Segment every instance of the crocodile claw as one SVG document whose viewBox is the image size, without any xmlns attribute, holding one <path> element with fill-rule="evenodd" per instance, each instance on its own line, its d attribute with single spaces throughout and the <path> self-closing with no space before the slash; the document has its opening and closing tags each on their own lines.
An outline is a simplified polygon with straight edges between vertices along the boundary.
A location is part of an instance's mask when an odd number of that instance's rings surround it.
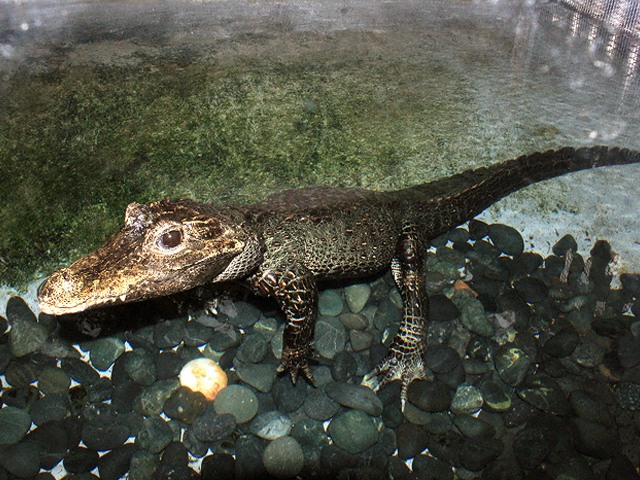
<svg viewBox="0 0 640 480">
<path fill-rule="evenodd" d="M 391 381 L 398 380 L 402 381 L 401 394 L 401 408 L 404 413 L 407 396 L 408 388 L 411 382 L 418 379 L 423 380 L 432 380 L 432 376 L 425 367 L 421 351 L 416 351 L 409 353 L 402 353 L 396 350 L 391 349 L 384 360 L 377 365 L 373 370 L 364 377 L 361 383 L 377 391 Z"/>
<path fill-rule="evenodd" d="M 283 352 L 280 364 L 277 368 L 277 373 L 288 372 L 293 384 L 295 385 L 299 376 L 307 379 L 311 384 L 316 385 L 316 382 L 309 366 L 309 359 L 315 357 L 312 347 L 303 350 L 297 349 L 292 349 L 285 346 Z"/>
</svg>

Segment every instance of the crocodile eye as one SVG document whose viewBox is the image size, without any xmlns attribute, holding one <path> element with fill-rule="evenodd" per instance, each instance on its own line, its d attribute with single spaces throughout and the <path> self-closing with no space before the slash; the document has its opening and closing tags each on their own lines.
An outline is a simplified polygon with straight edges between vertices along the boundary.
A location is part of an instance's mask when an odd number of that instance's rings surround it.
<svg viewBox="0 0 640 480">
<path fill-rule="evenodd" d="M 158 242 L 159 246 L 168 249 L 177 247 L 182 241 L 183 237 L 181 230 L 171 230 L 164 233 L 160 238 Z"/>
</svg>

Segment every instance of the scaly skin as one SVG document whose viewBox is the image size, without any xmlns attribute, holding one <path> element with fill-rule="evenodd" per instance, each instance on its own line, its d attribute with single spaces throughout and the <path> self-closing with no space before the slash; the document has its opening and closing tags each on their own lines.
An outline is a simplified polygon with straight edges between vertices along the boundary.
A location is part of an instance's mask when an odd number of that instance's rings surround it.
<svg viewBox="0 0 640 480">
<path fill-rule="evenodd" d="M 312 354 L 312 341 L 317 305 L 317 282 L 321 280 L 363 277 L 391 268 L 404 303 L 403 321 L 386 357 L 366 378 L 377 388 L 392 380 L 402 381 L 402 404 L 404 408 L 408 384 L 415 379 L 428 377 L 423 361 L 428 303 L 422 271 L 422 247 L 436 236 L 470 219 L 507 194 L 533 183 L 569 172 L 602 166 L 640 162 L 640 153 L 619 148 L 593 147 L 575 150 L 570 148 L 525 156 L 489 167 L 471 170 L 437 181 L 392 192 L 342 188 L 313 188 L 287 191 L 250 206 L 218 206 L 185 200 L 165 200 L 146 205 L 132 204 L 127 208 L 124 226 L 101 247 L 66 268 L 52 274 L 39 290 L 39 301 L 42 312 L 57 315 L 77 312 L 107 304 L 129 302 L 180 292 L 209 282 L 244 281 L 258 294 L 274 298 L 286 316 L 283 353 L 280 370 L 289 372 L 294 383 L 299 374 L 314 381 L 308 362 Z"/>
</svg>

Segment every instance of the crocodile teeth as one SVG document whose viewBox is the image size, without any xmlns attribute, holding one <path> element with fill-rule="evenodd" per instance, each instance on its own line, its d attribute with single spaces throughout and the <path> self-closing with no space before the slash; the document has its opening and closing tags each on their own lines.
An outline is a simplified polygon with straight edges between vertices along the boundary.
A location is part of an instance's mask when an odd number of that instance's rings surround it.
<svg viewBox="0 0 640 480">
<path fill-rule="evenodd" d="M 119 296 L 119 300 L 122 302 L 125 302 L 126 300 L 127 295 L 125 294 L 123 294 Z"/>
</svg>

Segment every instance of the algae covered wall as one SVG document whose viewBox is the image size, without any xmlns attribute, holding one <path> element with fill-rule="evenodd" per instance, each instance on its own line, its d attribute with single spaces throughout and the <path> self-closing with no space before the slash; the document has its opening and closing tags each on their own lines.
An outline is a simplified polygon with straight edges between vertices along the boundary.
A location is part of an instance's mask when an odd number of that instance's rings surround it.
<svg viewBox="0 0 640 480">
<path fill-rule="evenodd" d="M 461 2 L 386 2 L 372 6 L 366 2 L 318 2 L 208 2 L 66 4 L 0 3 L 1 20 L 0 155 L 3 177 L 0 183 L 0 283 L 21 287 L 93 248 L 119 226 L 126 204 L 168 197 L 189 197 L 204 201 L 246 203 L 283 189 L 314 185 L 338 185 L 390 189 L 429 180 L 532 151 L 570 145 L 605 143 L 640 148 L 634 80 L 611 57 L 604 68 L 588 42 L 569 34 L 562 24 L 548 19 L 548 6 L 515 1 L 478 5 Z M 575 182 L 556 182 L 551 196 L 537 189 L 520 195 L 521 208 L 498 206 L 495 212 L 530 218 L 537 209 L 554 212 L 592 210 L 603 202 L 586 190 L 584 201 L 561 197 Z M 631 183 L 615 181 L 619 199 L 625 196 Z M 612 191 L 601 183 L 598 196 Z M 610 207 L 597 222 L 607 223 Z M 637 175 L 632 166 L 621 176 Z M 607 178 L 600 171 L 589 178 Z"/>
</svg>

